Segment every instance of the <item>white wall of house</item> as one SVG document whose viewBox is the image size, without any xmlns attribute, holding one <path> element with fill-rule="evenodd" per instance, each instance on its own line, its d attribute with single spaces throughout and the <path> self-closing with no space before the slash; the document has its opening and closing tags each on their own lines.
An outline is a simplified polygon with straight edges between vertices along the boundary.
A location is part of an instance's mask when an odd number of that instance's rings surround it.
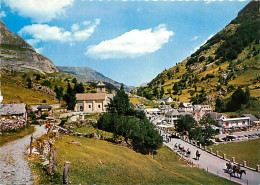
<svg viewBox="0 0 260 185">
<path fill-rule="evenodd" d="M 243 117 L 239 118 L 235 118 L 223 119 L 219 121 L 220 125 L 224 128 L 239 127 L 241 127 L 248 126 L 250 122 L 250 118 L 248 117 Z"/>
</svg>

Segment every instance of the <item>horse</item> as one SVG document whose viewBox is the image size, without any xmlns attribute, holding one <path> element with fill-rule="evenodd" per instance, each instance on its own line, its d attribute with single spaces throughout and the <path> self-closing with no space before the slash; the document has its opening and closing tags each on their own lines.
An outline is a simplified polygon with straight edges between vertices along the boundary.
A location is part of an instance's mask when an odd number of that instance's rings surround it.
<svg viewBox="0 0 260 185">
<path fill-rule="evenodd" d="M 238 175 L 240 175 L 239 177 L 241 180 L 243 172 L 246 176 L 246 171 L 244 170 L 237 170 L 236 172 L 238 177 Z"/>
</svg>

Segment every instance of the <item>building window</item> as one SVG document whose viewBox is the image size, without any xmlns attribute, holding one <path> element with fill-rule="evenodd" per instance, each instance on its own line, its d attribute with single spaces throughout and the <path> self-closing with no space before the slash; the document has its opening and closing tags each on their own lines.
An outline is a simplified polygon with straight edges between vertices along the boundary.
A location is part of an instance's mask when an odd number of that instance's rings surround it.
<svg viewBox="0 0 260 185">
<path fill-rule="evenodd" d="M 101 108 L 100 104 L 99 106 L 98 104 L 98 108 Z"/>
<path fill-rule="evenodd" d="M 91 105 L 89 105 L 89 108 L 91 108 Z"/>
<path fill-rule="evenodd" d="M 80 106 L 80 111 L 83 111 L 83 106 Z"/>
</svg>

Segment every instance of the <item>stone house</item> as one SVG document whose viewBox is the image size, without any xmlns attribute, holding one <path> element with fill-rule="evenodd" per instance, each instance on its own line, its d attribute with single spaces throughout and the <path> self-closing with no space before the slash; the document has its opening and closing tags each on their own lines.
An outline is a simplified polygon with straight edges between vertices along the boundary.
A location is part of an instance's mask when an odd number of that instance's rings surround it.
<svg viewBox="0 0 260 185">
<path fill-rule="evenodd" d="M 13 130 L 21 128 L 27 124 L 27 117 L 26 104 L 24 103 L 21 103 L 17 104 L 0 104 L 0 131 L 3 130 Z"/>
</svg>

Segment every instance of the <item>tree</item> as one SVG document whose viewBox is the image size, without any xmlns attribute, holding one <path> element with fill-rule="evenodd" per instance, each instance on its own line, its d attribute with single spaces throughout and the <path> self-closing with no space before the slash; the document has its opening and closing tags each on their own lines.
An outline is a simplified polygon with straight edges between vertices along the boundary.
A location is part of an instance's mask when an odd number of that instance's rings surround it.
<svg viewBox="0 0 260 185">
<path fill-rule="evenodd" d="M 36 74 L 36 79 L 37 81 L 40 80 L 41 77 L 40 74 Z"/>
<path fill-rule="evenodd" d="M 46 80 L 41 83 L 41 84 L 47 87 L 51 88 L 52 86 L 50 81 L 48 80 Z"/>
<path fill-rule="evenodd" d="M 108 105 L 108 112 L 111 113 L 121 115 L 125 115 L 130 107 L 129 101 L 129 97 L 128 96 L 125 92 L 123 87 L 122 85 L 120 89 L 117 93 L 113 98 Z"/>
<path fill-rule="evenodd" d="M 158 100 L 159 98 L 159 93 L 156 87 L 154 87 L 153 92 L 153 96 L 155 96 Z"/>
<path fill-rule="evenodd" d="M 76 83 L 74 86 L 74 91 L 77 93 L 84 93 L 84 87 L 82 83 L 78 83 L 80 84 Z"/>
<path fill-rule="evenodd" d="M 245 94 L 243 95 L 245 95 L 243 104 L 244 103 L 245 104 L 249 102 L 250 96 L 250 91 L 249 87 L 246 87 Z"/>
<path fill-rule="evenodd" d="M 77 80 L 78 79 L 74 78 L 72 80 L 72 84 L 73 82 L 76 86 L 77 83 Z"/>
<path fill-rule="evenodd" d="M 56 97 L 59 101 L 60 103 L 60 101 L 63 96 L 63 87 L 59 87 L 55 86 L 54 90 L 56 94 Z"/>
<path fill-rule="evenodd" d="M 219 112 L 224 112 L 226 108 L 225 106 L 225 102 L 218 97 L 215 102 L 215 111 L 221 113 Z"/>
<path fill-rule="evenodd" d="M 213 125 L 218 126 L 218 122 L 212 118 L 211 119 L 210 115 L 206 115 L 208 116 L 202 118 L 199 123 L 201 125 L 205 125 L 203 126 L 209 125 Z"/>
<path fill-rule="evenodd" d="M 27 84 L 27 86 L 29 89 L 32 88 L 32 82 L 30 77 L 29 76 L 26 80 Z"/>
<path fill-rule="evenodd" d="M 69 110 L 74 110 L 74 108 L 76 104 L 76 94 L 74 90 L 73 92 L 73 90 L 69 82 L 68 82 L 67 86 L 67 90 L 65 96 L 64 94 L 63 99 L 66 103 L 68 111 Z"/>
<path fill-rule="evenodd" d="M 181 116 L 179 120 L 177 122 L 175 126 L 175 127 L 178 132 L 185 133 L 190 131 L 191 129 L 192 128 L 196 126 L 196 122 L 193 117 L 189 115 L 184 115 L 186 116 Z"/>
<path fill-rule="evenodd" d="M 161 87 L 160 94 L 160 98 L 162 98 L 164 94 L 164 89 L 165 88 Z"/>
</svg>

